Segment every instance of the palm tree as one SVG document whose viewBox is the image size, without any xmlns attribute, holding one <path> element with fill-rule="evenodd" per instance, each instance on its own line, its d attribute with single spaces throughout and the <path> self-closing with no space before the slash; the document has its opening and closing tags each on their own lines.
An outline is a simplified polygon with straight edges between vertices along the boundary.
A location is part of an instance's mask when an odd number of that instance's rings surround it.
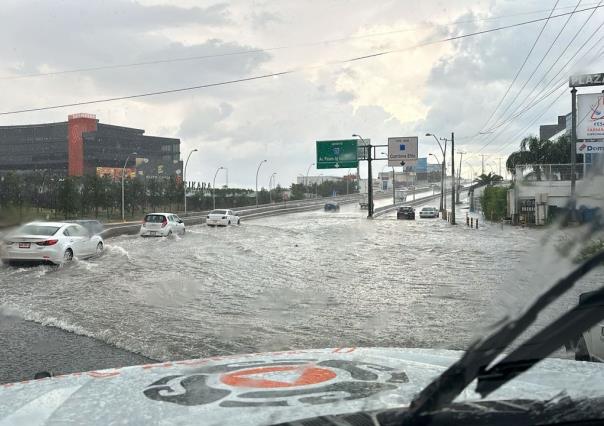
<svg viewBox="0 0 604 426">
<path fill-rule="evenodd" d="M 503 177 L 499 175 L 490 172 L 487 174 L 482 174 L 475 179 L 474 182 L 476 182 L 476 186 L 491 186 L 496 183 L 499 182 L 503 181 Z"/>
</svg>

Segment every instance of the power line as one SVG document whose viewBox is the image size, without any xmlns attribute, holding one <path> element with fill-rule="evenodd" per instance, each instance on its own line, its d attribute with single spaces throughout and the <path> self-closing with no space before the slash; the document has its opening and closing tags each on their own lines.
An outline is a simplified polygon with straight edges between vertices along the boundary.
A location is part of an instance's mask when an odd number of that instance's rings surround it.
<svg viewBox="0 0 604 426">
<path fill-rule="evenodd" d="M 298 72 L 307 69 L 321 67 L 321 65 L 300 67 L 284 71 L 264 74 L 219 82 L 203 84 L 179 88 L 148 92 L 137 94 L 69 103 L 40 107 L 33 107 L 16 110 L 0 112 L 0 116 L 56 109 L 102 103 L 161 95 L 202 89 L 227 85 L 281 76 Z M 555 15 L 545 18 L 536 19 L 489 29 L 422 43 L 401 49 L 397 49 L 374 53 L 353 58 L 328 62 L 323 65 L 334 65 L 354 62 L 407 51 L 423 47 L 490 33 L 532 24 L 538 22 L 542 22 L 549 19 L 557 18 L 571 14 L 592 10 L 603 7 L 599 5 L 597 6 L 583 9 L 577 12 L 572 12 Z"/>
<path fill-rule="evenodd" d="M 491 129 L 493 130 L 502 126 L 506 127 L 511 123 L 513 119 L 518 117 L 535 106 L 547 97 L 548 97 L 561 87 L 566 84 L 566 79 L 562 78 L 559 82 L 557 87 L 556 87 L 546 95 L 542 97 L 518 112 L 516 112 L 520 106 L 524 101 L 520 104 L 518 108 L 513 112 L 511 116 Z M 575 52 L 545 86 L 548 86 L 568 65 L 579 53 L 595 35 L 604 26 L 604 22 L 602 22 Z M 598 46 L 601 41 L 604 40 L 604 35 L 599 40 L 594 43 L 591 48 L 584 53 L 580 59 L 582 59 L 596 46 Z M 503 133 L 499 133 L 481 147 L 479 151 L 481 151 L 497 139 Z M 531 95 L 532 91 L 527 97 Z M 546 77 L 544 76 L 541 81 Z"/>
<path fill-rule="evenodd" d="M 30 78 L 54 76 L 76 73 L 93 72 L 107 70 L 137 67 L 170 63 L 186 62 L 235 56 L 249 55 L 294 48 L 309 47 L 319 45 L 335 43 L 352 40 L 383 36 L 407 32 L 418 31 L 422 27 L 418 27 L 356 36 L 345 37 L 313 42 L 264 48 L 234 51 L 226 53 L 161 59 L 120 64 L 95 66 L 96 67 L 86 67 L 55 71 L 18 75 L 0 76 L 0 80 L 14 80 Z M 455 25 L 500 19 L 510 17 L 528 15 L 550 11 L 548 9 L 507 15 L 495 17 L 461 21 L 454 21 L 446 25 Z M 561 10 L 568 9 L 571 7 L 564 7 L 553 10 Z M 551 19 L 551 12 L 549 17 L 543 19 Z M 579 12 L 581 12 L 590 9 L 585 9 Z"/>
<path fill-rule="evenodd" d="M 535 85 L 529 94 L 521 101 L 512 114 L 514 114 L 520 107 L 534 92 L 539 85 L 547 76 L 558 62 L 564 55 L 568 49 L 576 39 L 582 30 L 592 18 L 596 10 L 595 8 L 585 21 L 582 26 L 580 26 L 566 46 L 554 62 L 554 63 L 550 65 L 549 69 L 539 81 Z M 592 34 L 566 63 L 566 64 L 562 66 L 555 76 L 550 79 L 544 86 L 548 86 L 564 69 L 569 63 L 590 40 L 595 34 L 602 26 L 602 23 L 596 31 Z M 488 131 L 492 131 L 496 128 L 501 126 L 501 124 L 505 122 L 505 120 L 500 123 L 489 129 Z M 598 7 L 602 2 L 604 0 L 599 0 Z"/>
<path fill-rule="evenodd" d="M 555 4 L 551 10 L 547 20 L 544 23 L 541 29 L 533 43 L 529 51 L 525 57 L 523 62 L 520 67 L 517 71 L 512 81 L 507 88 L 504 94 L 500 99 L 498 103 L 490 115 L 481 128 L 480 133 L 487 125 L 493 117 L 507 96 L 513 86 L 517 80 L 518 77 L 524 68 L 528 60 L 541 37 L 548 23 L 551 16 L 554 12 L 560 0 L 556 0 Z M 571 14 L 568 19 L 572 16 Z"/>
</svg>

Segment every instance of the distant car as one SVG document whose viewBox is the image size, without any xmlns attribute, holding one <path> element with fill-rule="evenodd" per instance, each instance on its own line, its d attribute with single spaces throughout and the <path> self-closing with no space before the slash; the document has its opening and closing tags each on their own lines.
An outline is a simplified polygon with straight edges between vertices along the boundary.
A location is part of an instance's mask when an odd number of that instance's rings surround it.
<svg viewBox="0 0 604 426">
<path fill-rule="evenodd" d="M 324 205 L 324 211 L 339 211 L 340 209 L 340 207 L 338 203 L 334 202 L 329 202 Z"/>
<path fill-rule="evenodd" d="M 232 210 L 224 209 L 218 210 L 213 210 L 208 213 L 206 220 L 206 224 L 209 226 L 226 226 L 231 225 L 240 224 L 240 220 L 239 216 L 235 214 Z"/>
<path fill-rule="evenodd" d="M 87 258 L 102 254 L 104 247 L 104 241 L 100 235 L 94 235 L 81 225 L 68 222 L 39 222 L 27 223 L 4 237 L 4 247 L 2 255 L 2 261 L 9 264 L 22 263 L 41 263 L 60 264 L 70 261 L 75 257 L 80 259 Z"/>
<path fill-rule="evenodd" d="M 103 224 L 100 221 L 96 220 L 92 220 L 86 219 L 84 220 L 80 220 L 66 221 L 64 222 L 76 223 L 82 226 L 88 230 L 91 235 L 99 235 L 103 232 L 104 228 Z"/>
<path fill-rule="evenodd" d="M 144 218 L 139 233 L 141 237 L 170 236 L 174 234 L 179 234 L 184 235 L 186 231 L 185 223 L 176 214 L 170 213 L 149 213 Z"/>
<path fill-rule="evenodd" d="M 434 207 L 423 207 L 420 211 L 419 216 L 420 214 L 420 218 L 438 218 L 439 214 L 437 209 Z"/>
<path fill-rule="evenodd" d="M 413 207 L 409 206 L 401 206 L 397 211 L 397 219 L 403 219 L 414 220 L 415 218 L 415 211 Z"/>
</svg>

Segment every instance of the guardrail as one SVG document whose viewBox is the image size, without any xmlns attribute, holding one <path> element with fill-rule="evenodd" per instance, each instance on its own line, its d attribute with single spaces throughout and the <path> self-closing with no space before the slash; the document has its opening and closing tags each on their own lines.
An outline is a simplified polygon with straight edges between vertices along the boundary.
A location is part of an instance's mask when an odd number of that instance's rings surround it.
<svg viewBox="0 0 604 426">
<path fill-rule="evenodd" d="M 359 198 L 357 194 L 346 196 L 323 198 L 308 200 L 303 200 L 285 203 L 273 204 L 256 207 L 242 207 L 230 210 L 237 212 L 240 217 L 244 218 L 253 219 L 270 216 L 314 210 L 321 206 L 328 200 L 337 199 L 340 204 L 345 204 L 357 202 Z M 131 235 L 139 233 L 141 224 L 140 220 L 134 222 L 118 223 L 105 225 L 105 229 L 101 235 L 105 238 L 109 238 L 121 235 Z M 196 225 L 205 223 L 206 217 L 209 211 L 202 211 L 181 216 L 186 226 Z M 386 195 L 376 197 L 379 199 L 388 197 L 387 193 Z"/>
</svg>

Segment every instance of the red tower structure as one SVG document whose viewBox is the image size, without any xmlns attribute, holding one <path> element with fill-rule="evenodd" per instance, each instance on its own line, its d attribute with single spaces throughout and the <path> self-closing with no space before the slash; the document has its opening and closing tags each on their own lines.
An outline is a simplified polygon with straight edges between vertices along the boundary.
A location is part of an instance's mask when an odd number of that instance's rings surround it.
<svg viewBox="0 0 604 426">
<path fill-rule="evenodd" d="M 96 131 L 97 129 L 97 120 L 95 115 L 91 114 L 80 113 L 78 114 L 73 114 L 68 116 L 68 176 L 83 176 L 84 172 L 84 155 L 83 138 L 82 133 Z"/>
</svg>

